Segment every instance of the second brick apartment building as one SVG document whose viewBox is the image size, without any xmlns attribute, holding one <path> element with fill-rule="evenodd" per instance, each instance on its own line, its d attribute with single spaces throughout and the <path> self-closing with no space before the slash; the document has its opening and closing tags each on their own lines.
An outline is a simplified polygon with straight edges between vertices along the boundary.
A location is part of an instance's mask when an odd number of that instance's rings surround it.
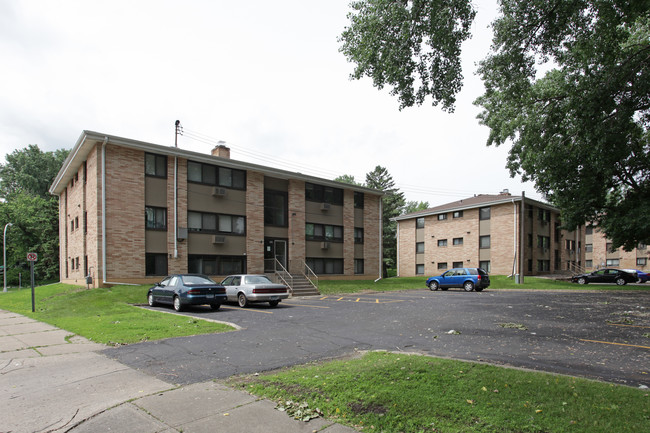
<svg viewBox="0 0 650 433">
<path fill-rule="evenodd" d="M 230 149 L 223 145 L 216 146 L 210 155 L 89 131 L 82 131 L 49 191 L 59 197 L 60 223 L 60 281 L 77 284 L 82 283 L 91 275 L 93 287 L 118 283 L 148 283 L 160 280 L 164 274 L 192 272 L 221 276 L 234 273 L 271 273 L 278 269 L 277 262 L 293 273 L 303 273 L 307 267 L 321 277 L 374 278 L 381 276 L 381 191 L 346 184 L 306 175 L 230 159 Z"/>
<path fill-rule="evenodd" d="M 452 267 L 482 267 L 490 273 L 505 275 L 534 275 L 558 273 L 562 271 L 581 269 L 585 263 L 585 234 L 583 226 L 572 232 L 561 228 L 559 210 L 548 204 L 521 196 L 511 195 L 507 190 L 497 195 L 479 195 L 395 218 L 398 224 L 398 276 L 437 275 Z"/>
</svg>

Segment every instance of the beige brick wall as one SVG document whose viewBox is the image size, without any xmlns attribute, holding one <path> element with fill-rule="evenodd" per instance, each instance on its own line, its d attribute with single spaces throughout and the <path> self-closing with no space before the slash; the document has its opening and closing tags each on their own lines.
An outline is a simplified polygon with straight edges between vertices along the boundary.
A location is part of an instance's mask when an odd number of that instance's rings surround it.
<svg viewBox="0 0 650 433">
<path fill-rule="evenodd" d="M 246 213 L 247 235 L 246 243 L 247 265 L 247 273 L 263 273 L 264 271 L 264 201 L 264 174 L 253 171 L 247 171 L 247 178 L 246 203 Z"/>
<path fill-rule="evenodd" d="M 416 230 L 415 226 L 416 220 L 414 219 L 407 220 L 398 222 L 398 276 L 414 276 L 415 272 Z M 426 261 L 426 255 L 427 249 L 425 244 L 425 273 L 427 268 Z"/>
<path fill-rule="evenodd" d="M 500 275 L 509 275 L 512 273 L 516 247 L 514 243 L 515 241 L 515 230 L 519 231 L 515 221 L 515 214 L 519 212 L 519 208 L 510 203 L 491 207 L 491 246 L 490 250 L 491 272 Z"/>
<path fill-rule="evenodd" d="M 443 271 L 437 267 L 439 263 L 446 263 L 447 269 L 451 268 L 455 262 L 462 262 L 464 266 L 478 267 L 481 260 L 490 260 L 492 274 L 507 275 L 512 274 L 516 251 L 521 250 L 521 245 L 514 245 L 520 234 L 519 222 L 521 217 L 520 203 L 508 203 L 491 206 L 491 217 L 489 221 L 479 221 L 479 208 L 464 210 L 462 218 L 453 218 L 452 212 L 447 212 L 447 219 L 439 220 L 437 215 L 426 216 L 424 232 L 425 251 L 424 255 L 425 275 L 438 275 Z M 563 260 L 567 260 L 568 253 L 564 251 L 564 242 L 555 243 L 555 223 L 560 214 L 552 210 L 550 223 L 542 224 L 537 219 L 537 208 L 535 208 L 531 219 L 525 212 L 524 226 L 525 230 L 523 243 L 524 259 L 524 275 L 537 275 L 537 259 L 550 260 L 550 272 L 554 272 L 555 249 L 559 249 Z M 416 276 L 415 264 L 417 260 L 415 252 L 416 235 L 415 218 L 399 222 L 399 253 L 400 257 L 399 276 Z M 551 242 L 547 252 L 537 248 L 537 235 L 550 236 Z M 490 235 L 490 249 L 480 249 L 479 235 Z M 453 245 L 453 238 L 463 238 L 463 246 Z M 528 247 L 527 236 L 530 232 L 533 237 L 533 247 Z M 527 272 L 529 259 L 533 259 L 533 272 Z M 573 232 L 562 231 L 563 239 L 570 235 L 573 240 Z M 438 246 L 438 240 L 447 239 L 447 246 Z M 578 231 L 578 240 L 584 245 L 582 231 Z M 584 260 L 584 247 L 577 260 Z M 563 270 L 567 265 L 562 261 Z M 523 272 L 517 268 L 516 272 Z"/>
<path fill-rule="evenodd" d="M 289 239 L 289 258 L 290 272 L 301 272 L 303 263 L 305 259 L 306 244 L 305 237 L 305 182 L 300 180 L 290 179 L 288 189 L 288 209 Z"/>
<path fill-rule="evenodd" d="M 174 225 L 175 218 L 174 199 L 174 191 L 176 188 L 176 199 L 177 227 L 187 227 L 188 192 L 187 179 L 187 159 L 179 158 L 177 162 L 177 185 L 175 185 L 174 177 L 175 161 L 174 157 L 168 157 L 167 162 L 167 229 L 168 273 L 186 273 L 188 270 L 188 249 L 189 239 L 182 241 L 177 241 L 176 231 Z"/>
<path fill-rule="evenodd" d="M 86 251 L 88 258 L 89 273 L 93 278 L 93 287 L 99 287 L 101 282 L 100 277 L 102 269 L 102 264 L 100 263 L 101 251 L 101 203 L 100 198 L 101 172 L 100 168 L 101 154 L 101 146 L 97 145 L 93 149 L 89 154 L 86 162 L 87 166 L 86 197 L 87 226 L 86 245 Z"/>
<path fill-rule="evenodd" d="M 146 253 L 144 152 L 110 144 L 106 145 L 106 178 L 107 282 L 152 282 L 155 278 L 145 276 Z M 102 144 L 98 142 L 87 157 L 87 182 L 83 185 L 83 167 L 79 168 L 79 180 L 60 195 L 60 238 L 61 242 L 60 273 L 61 281 L 85 284 L 84 257 L 88 255 L 88 267 L 96 286 L 102 285 L 102 225 L 101 166 Z M 344 240 L 339 251 L 334 249 L 330 252 L 344 258 L 345 275 L 354 277 L 354 254 L 361 255 L 362 248 L 366 276 L 379 277 L 380 240 L 379 235 L 379 196 L 366 195 L 363 213 L 364 245 L 354 246 L 355 209 L 353 191 L 345 191 L 345 203 L 338 217 L 329 215 L 329 219 L 336 218 L 344 227 Z M 248 170 L 245 197 L 245 211 L 247 226 L 245 245 L 248 272 L 261 274 L 264 270 L 264 174 Z M 167 157 L 168 178 L 158 186 L 165 186 L 166 193 L 161 194 L 159 205 L 167 207 L 168 229 L 160 243 L 162 248 L 166 245 L 169 273 L 187 272 L 188 240 L 176 242 L 174 222 L 174 157 Z M 289 226 L 287 230 L 289 241 L 289 260 L 301 262 L 305 259 L 306 246 L 305 237 L 305 185 L 303 180 L 288 180 L 288 197 Z M 188 186 L 187 181 L 187 160 L 179 158 L 177 175 L 178 227 L 187 227 Z M 71 270 L 70 257 L 75 260 L 79 256 L 79 269 Z M 83 213 L 87 211 L 87 235 L 83 234 Z M 70 221 L 79 220 L 79 227 L 70 231 Z M 173 257 L 175 244 L 178 257 Z"/>
<path fill-rule="evenodd" d="M 108 144 L 106 148 L 106 189 L 107 281 L 120 281 L 125 278 L 145 278 L 145 264 L 144 169 L 144 152 Z"/>
<path fill-rule="evenodd" d="M 622 249 L 618 249 L 614 252 L 608 252 L 606 246 L 609 241 L 605 236 L 598 228 L 594 228 L 591 240 L 593 246 L 593 250 L 592 254 L 586 253 L 586 259 L 592 259 L 592 266 L 587 270 L 593 270 L 602 267 L 607 267 L 607 259 L 619 259 L 619 265 L 614 267 L 625 269 L 638 269 L 646 272 L 650 271 L 650 249 L 646 246 L 645 250 L 636 248 L 628 252 Z M 646 258 L 646 265 L 637 265 L 637 258 Z"/>
<path fill-rule="evenodd" d="M 439 221 L 437 215 L 425 217 L 424 237 L 425 247 L 425 275 L 438 275 L 444 271 L 438 268 L 439 263 L 447 263 L 447 269 L 451 268 L 456 261 L 463 262 L 464 266 L 478 266 L 478 239 L 479 233 L 477 209 L 465 210 L 461 218 L 453 218 L 452 213 L 447 213 L 447 219 Z M 463 238 L 463 245 L 453 245 L 453 238 Z M 447 239 L 447 246 L 438 246 L 438 240 Z"/>
<path fill-rule="evenodd" d="M 364 199 L 364 212 L 363 216 L 364 226 L 364 271 L 366 277 L 377 277 L 381 276 L 381 272 L 379 263 L 382 255 L 380 247 L 380 226 L 381 222 L 380 211 L 380 196 L 365 194 Z"/>
</svg>

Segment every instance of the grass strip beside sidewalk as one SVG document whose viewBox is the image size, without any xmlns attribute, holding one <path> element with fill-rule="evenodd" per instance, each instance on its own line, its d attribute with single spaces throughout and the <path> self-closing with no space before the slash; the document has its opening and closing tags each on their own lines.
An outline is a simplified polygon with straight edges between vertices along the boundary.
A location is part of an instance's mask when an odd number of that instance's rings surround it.
<svg viewBox="0 0 650 433">
<path fill-rule="evenodd" d="M 488 433 L 525 432 L 561 432 L 620 433 L 645 431 L 650 420 L 649 391 L 576 378 L 417 355 L 371 352 L 358 359 L 342 360 L 293 368 L 276 374 L 233 378 L 231 384 L 259 396 L 276 400 L 282 407 L 299 406 L 301 413 L 321 412 L 328 419 L 352 426 L 361 431 L 394 432 L 480 432 Z"/>
<path fill-rule="evenodd" d="M 95 342 L 112 345 L 124 344 L 175 337 L 231 331 L 233 328 L 227 325 L 179 315 L 165 314 L 140 308 L 133 305 L 145 303 L 148 286 L 126 286 L 120 285 L 109 288 L 90 289 L 64 284 L 35 287 L 35 313 L 31 312 L 31 289 L 13 290 L 0 296 L 0 309 L 8 310 L 56 326 L 84 337 Z"/>
</svg>

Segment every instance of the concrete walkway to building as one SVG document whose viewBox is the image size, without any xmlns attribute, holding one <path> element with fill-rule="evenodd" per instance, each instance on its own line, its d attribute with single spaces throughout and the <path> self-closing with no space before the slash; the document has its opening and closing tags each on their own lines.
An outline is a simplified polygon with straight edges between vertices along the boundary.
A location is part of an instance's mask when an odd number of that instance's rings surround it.
<svg viewBox="0 0 650 433">
<path fill-rule="evenodd" d="M 275 409 L 274 403 L 212 381 L 180 387 L 160 380 L 125 366 L 96 352 L 106 347 L 47 324 L 8 311 L 0 310 L 0 427 L 0 432 L 94 432 L 98 431 L 149 432 L 307 432 L 343 433 L 356 431 L 320 418 L 305 423 L 295 420 Z"/>
</svg>

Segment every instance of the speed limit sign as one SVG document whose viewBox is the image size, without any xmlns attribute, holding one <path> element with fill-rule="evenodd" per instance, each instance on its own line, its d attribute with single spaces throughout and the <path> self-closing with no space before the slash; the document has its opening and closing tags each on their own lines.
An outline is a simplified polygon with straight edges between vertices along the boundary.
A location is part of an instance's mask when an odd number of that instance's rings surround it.
<svg viewBox="0 0 650 433">
<path fill-rule="evenodd" d="M 27 260 L 31 262 L 33 262 L 37 261 L 37 257 L 38 259 L 37 253 L 31 252 L 29 253 L 27 253 Z"/>
</svg>

